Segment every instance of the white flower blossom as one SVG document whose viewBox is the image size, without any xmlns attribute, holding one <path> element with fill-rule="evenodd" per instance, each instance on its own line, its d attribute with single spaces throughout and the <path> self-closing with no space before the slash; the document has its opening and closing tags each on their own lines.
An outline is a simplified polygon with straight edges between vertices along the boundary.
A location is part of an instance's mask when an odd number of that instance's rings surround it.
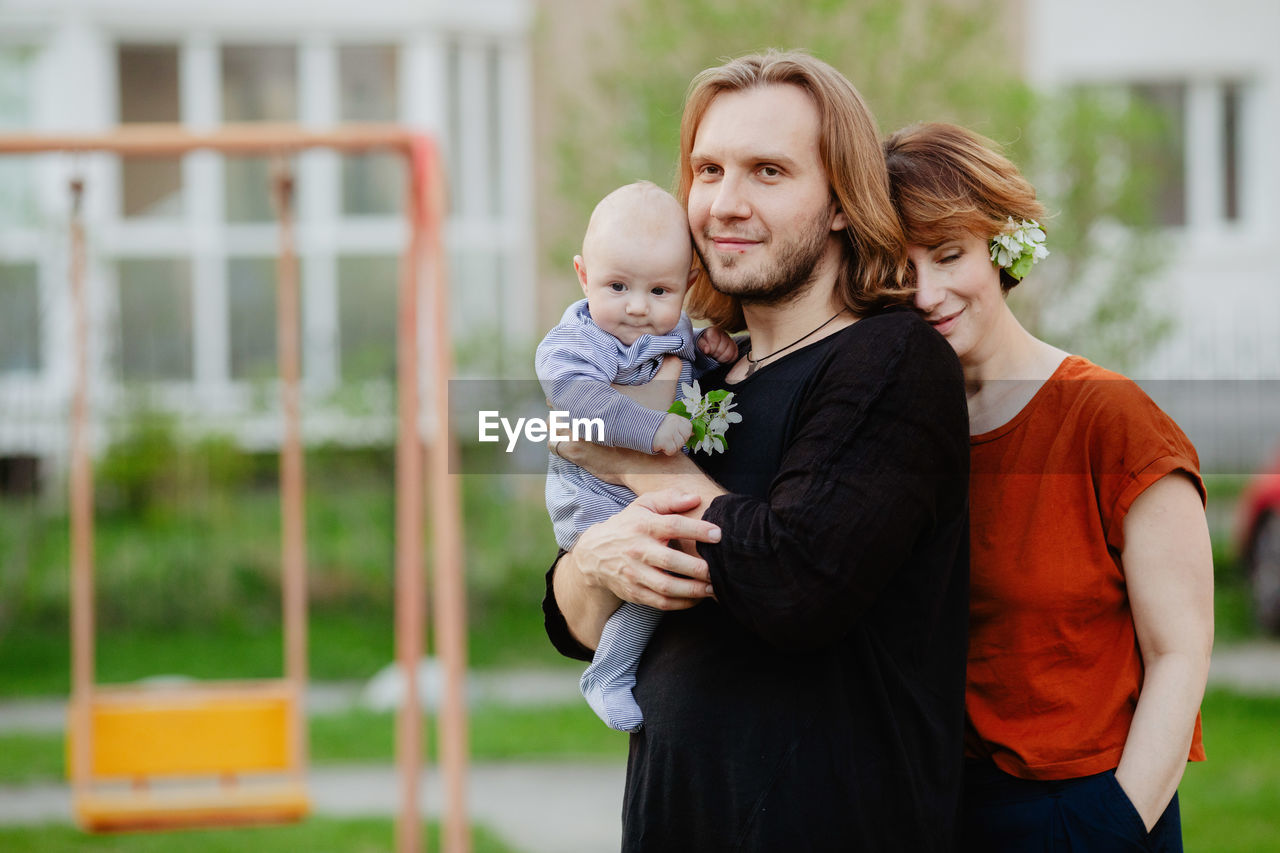
<svg viewBox="0 0 1280 853">
<path fill-rule="evenodd" d="M 722 453 L 727 445 L 725 434 L 731 424 L 741 422 L 743 416 L 730 410 L 736 405 L 733 401 L 734 393 L 726 391 L 713 391 L 703 396 L 699 385 L 696 381 L 691 384 L 681 383 L 682 399 L 673 404 L 672 411 L 689 418 L 694 425 L 694 434 L 687 445 L 692 452 Z"/>
<path fill-rule="evenodd" d="M 1010 215 L 1003 229 L 990 240 L 990 260 L 1020 280 L 1032 265 L 1047 257 L 1050 253 L 1044 245 L 1047 239 L 1046 233 L 1035 220 L 1022 220 L 1016 223 Z M 1025 257 L 1030 257 L 1030 263 L 1019 263 Z"/>
</svg>

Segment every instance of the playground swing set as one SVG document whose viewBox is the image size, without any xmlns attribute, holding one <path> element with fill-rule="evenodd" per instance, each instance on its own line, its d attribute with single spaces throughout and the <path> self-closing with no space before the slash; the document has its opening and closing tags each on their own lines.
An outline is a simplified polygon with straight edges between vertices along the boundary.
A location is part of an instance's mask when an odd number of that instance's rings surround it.
<svg viewBox="0 0 1280 853">
<path fill-rule="evenodd" d="M 72 693 L 69 705 L 67 751 L 75 818 L 90 832 L 292 822 L 308 814 L 306 688 L 307 683 L 305 493 L 301 430 L 299 281 L 292 206 L 294 184 L 286 156 L 303 149 L 322 148 L 350 152 L 385 148 L 401 154 L 407 164 L 409 241 L 401 265 L 397 312 L 396 581 L 396 652 L 404 687 L 396 738 L 401 797 L 396 829 L 397 851 L 412 853 L 420 849 L 421 714 L 417 678 L 424 637 L 423 520 L 423 447 L 419 370 L 420 295 L 427 282 L 433 426 L 428 446 L 434 553 L 435 640 L 446 676 L 440 714 L 440 758 L 446 790 L 443 850 L 464 853 L 470 848 L 466 801 L 465 604 L 461 562 L 460 503 L 456 480 L 448 476 L 452 444 L 447 424 L 447 378 L 452 370 L 442 229 L 445 207 L 440 159 L 431 138 L 394 125 L 353 125 L 321 133 L 283 125 L 230 126 L 201 135 L 170 125 L 135 125 L 97 136 L 0 135 L 0 154 L 103 152 L 126 156 L 178 156 L 200 148 L 230 155 L 274 155 L 272 195 L 280 229 L 277 270 L 277 342 L 283 424 L 280 465 L 284 663 L 282 679 L 181 684 L 101 685 L 95 679 L 93 593 L 93 496 L 88 357 L 88 320 L 82 178 L 71 178 L 70 263 L 74 374 L 70 419 Z"/>
</svg>

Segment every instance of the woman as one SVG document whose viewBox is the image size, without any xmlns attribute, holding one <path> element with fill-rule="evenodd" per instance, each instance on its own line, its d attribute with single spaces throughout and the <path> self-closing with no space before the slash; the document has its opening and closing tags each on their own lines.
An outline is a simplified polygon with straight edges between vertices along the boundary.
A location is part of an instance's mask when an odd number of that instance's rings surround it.
<svg viewBox="0 0 1280 853">
<path fill-rule="evenodd" d="M 926 123 L 897 132 L 884 143 L 893 197 L 908 239 L 918 310 L 953 346 L 964 370 L 970 422 L 971 602 L 966 694 L 965 848 L 976 850 L 1182 850 L 1176 790 L 1187 760 L 1204 759 L 1198 716 L 1212 644 L 1212 565 L 1196 451 L 1176 425 L 1132 382 L 1033 337 L 1019 324 L 1004 298 L 1046 250 L 1034 189 L 992 143 L 956 126 Z"/>
</svg>

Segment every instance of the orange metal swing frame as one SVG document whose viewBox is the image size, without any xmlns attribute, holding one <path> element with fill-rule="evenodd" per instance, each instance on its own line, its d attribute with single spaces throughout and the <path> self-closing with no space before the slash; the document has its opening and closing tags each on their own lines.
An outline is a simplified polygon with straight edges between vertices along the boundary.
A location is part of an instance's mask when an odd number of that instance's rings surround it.
<svg viewBox="0 0 1280 853">
<path fill-rule="evenodd" d="M 425 610 L 422 568 L 423 444 L 419 428 L 419 314 L 423 279 L 429 284 L 434 435 L 428 446 L 434 536 L 436 645 L 445 669 L 445 693 L 440 715 L 440 752 L 447 793 L 444 850 L 463 853 L 470 847 L 466 800 L 465 621 L 458 484 L 448 473 L 453 446 L 447 422 L 447 379 L 452 370 L 442 229 L 445 205 L 439 156 L 429 138 L 395 125 L 352 125 L 324 132 L 283 125 L 240 125 L 200 135 L 173 125 L 134 125 L 101 135 L 0 134 L 0 154 L 103 152 L 126 156 L 178 156 L 200 148 L 232 155 L 273 155 L 278 158 L 273 184 L 282 245 L 277 264 L 277 341 L 285 429 L 281 449 L 282 560 L 285 649 L 283 679 L 174 686 L 97 685 L 95 681 L 93 591 L 93 476 L 89 436 L 88 331 L 81 179 L 72 178 L 70 285 L 74 327 L 74 373 L 70 441 L 72 689 L 68 723 L 68 760 L 75 816 L 86 830 L 104 831 L 291 821 L 307 815 L 306 634 L 306 563 L 303 501 L 305 492 L 300 421 L 299 291 L 292 211 L 293 181 L 284 156 L 308 148 L 360 151 L 377 148 L 401 153 L 408 165 L 410 238 L 401 267 L 397 326 L 396 581 L 396 649 L 406 689 L 397 727 L 397 761 L 401 786 L 396 849 L 408 853 L 421 849 L 420 794 L 421 750 L 417 663 L 423 652 Z"/>
</svg>

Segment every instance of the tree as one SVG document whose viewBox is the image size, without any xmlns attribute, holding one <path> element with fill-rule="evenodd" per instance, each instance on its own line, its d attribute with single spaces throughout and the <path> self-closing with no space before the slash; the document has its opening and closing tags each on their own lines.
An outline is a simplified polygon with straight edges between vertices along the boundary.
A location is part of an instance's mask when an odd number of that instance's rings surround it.
<svg viewBox="0 0 1280 853">
<path fill-rule="evenodd" d="M 1171 329 L 1169 319 L 1147 308 L 1147 291 L 1162 257 L 1160 237 L 1152 226 L 1151 191 L 1160 128 L 1150 112 L 1123 93 L 1076 90 L 1050 94 L 1033 92 L 1021 79 L 1017 54 L 1022 32 L 1013 3 L 990 0 L 823 0 L 786 5 L 772 0 L 636 0 L 621 10 L 617 43 L 597 46 L 594 78 L 576 82 L 558 137 L 559 192 L 580 218 L 549 240 L 558 260 L 573 254 L 586 216 L 595 201 L 617 185 L 642 178 L 673 187 L 683 93 L 694 74 L 729 57 L 770 47 L 801 47 L 846 73 L 870 103 L 884 131 L 922 120 L 955 121 L 998 141 L 1037 185 L 1051 215 L 1045 223 L 1052 255 L 1014 292 L 1014 308 L 1032 331 L 1067 349 L 1123 370 Z"/>
</svg>

